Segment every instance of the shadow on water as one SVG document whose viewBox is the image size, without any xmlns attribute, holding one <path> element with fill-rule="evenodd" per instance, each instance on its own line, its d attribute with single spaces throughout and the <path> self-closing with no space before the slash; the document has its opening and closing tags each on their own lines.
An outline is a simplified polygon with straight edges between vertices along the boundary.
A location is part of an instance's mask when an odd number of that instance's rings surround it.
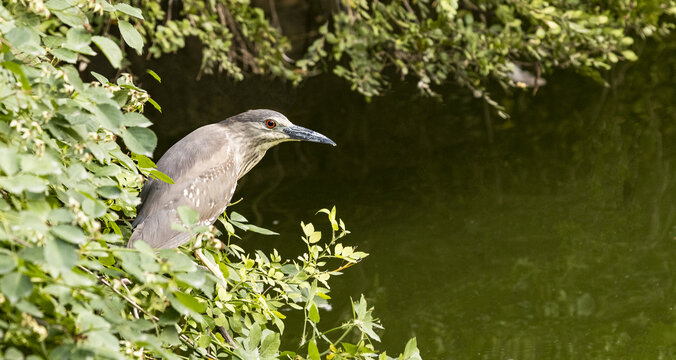
<svg viewBox="0 0 676 360">
<path fill-rule="evenodd" d="M 385 327 L 382 347 L 394 353 L 402 350 L 406 340 L 415 335 L 425 359 L 651 359 L 676 357 L 675 185 L 676 77 L 675 46 L 646 51 L 640 63 L 619 65 L 611 74 L 607 89 L 566 71 L 552 76 L 536 96 L 519 91 L 503 99 L 513 116 L 508 122 L 492 116 L 481 103 L 449 89 L 445 102 L 418 98 L 410 86 L 402 85 L 368 104 L 331 75 L 312 79 L 299 88 L 260 78 L 237 84 L 217 75 L 194 81 L 200 54 L 189 50 L 156 63 L 141 64 L 162 74 L 163 84 L 144 83 L 164 109 L 164 115 L 151 114 L 161 141 L 157 154 L 194 128 L 251 108 L 270 107 L 284 112 L 293 122 L 325 133 L 340 145 L 334 148 L 312 144 L 285 144 L 274 149 L 241 183 L 235 196 L 246 199 L 233 208 L 258 224 L 283 233 L 280 237 L 247 236 L 243 244 L 248 248 L 278 249 L 287 256 L 296 256 L 301 250 L 299 221 L 323 222 L 313 212 L 335 204 L 352 233 L 349 239 L 372 256 L 333 281 L 334 310 L 322 312 L 322 323 L 327 327 L 350 315 L 348 298 L 366 294 Z"/>
</svg>

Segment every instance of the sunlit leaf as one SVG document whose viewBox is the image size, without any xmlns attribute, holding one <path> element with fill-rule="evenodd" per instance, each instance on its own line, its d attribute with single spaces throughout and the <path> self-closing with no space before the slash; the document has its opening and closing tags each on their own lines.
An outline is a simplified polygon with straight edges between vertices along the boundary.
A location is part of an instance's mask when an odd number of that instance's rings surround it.
<svg viewBox="0 0 676 360">
<path fill-rule="evenodd" d="M 33 287 L 29 277 L 21 273 L 15 272 L 4 275 L 0 281 L 0 289 L 10 302 L 15 302 L 18 300 L 31 294 Z"/>
<path fill-rule="evenodd" d="M 402 360 L 422 360 L 419 351 L 417 347 L 417 341 L 415 337 L 410 339 L 407 343 L 405 347 L 405 349 L 402 355 Z"/>
<path fill-rule="evenodd" d="M 5 274 L 13 270 L 17 266 L 17 262 L 15 257 L 13 253 L 6 249 L 0 249 L 0 275 Z"/>
<path fill-rule="evenodd" d="M 310 308 L 308 314 L 308 318 L 312 321 L 316 323 L 319 323 L 320 321 L 320 316 L 317 308 L 315 304 L 313 303 Z"/>
<path fill-rule="evenodd" d="M 150 69 L 148 69 L 145 71 L 149 74 L 156 80 L 160 83 L 162 82 L 160 76 L 154 71 Z"/>
<path fill-rule="evenodd" d="M 109 39 L 105 37 L 99 36 L 92 36 L 92 40 L 102 51 L 113 67 L 117 68 L 121 68 L 122 53 L 120 49 L 116 43 Z"/>
<path fill-rule="evenodd" d="M 7 177 L 0 177 L 0 187 L 5 189 L 10 192 L 16 194 L 20 194 L 25 191 L 35 193 L 46 191 L 48 183 L 47 180 L 33 175 L 23 174 L 18 174 L 18 175 Z"/>
<path fill-rule="evenodd" d="M 78 56 L 75 52 L 68 49 L 62 48 L 58 48 L 50 50 L 50 53 L 60 60 L 73 64 L 77 62 Z"/>
<path fill-rule="evenodd" d="M 81 228 L 76 227 L 71 225 L 56 225 L 49 230 L 56 236 L 61 239 L 74 244 L 81 244 L 85 242 L 85 235 Z"/>
<path fill-rule="evenodd" d="M 30 90 L 31 86 L 27 78 L 20 65 L 14 62 L 10 61 L 7 61 L 0 63 L 2 66 L 9 70 L 13 73 L 18 76 L 23 90 Z"/>
<path fill-rule="evenodd" d="M 56 268 L 58 270 L 70 270 L 76 265 L 78 258 L 77 252 L 73 246 L 58 239 L 52 238 L 46 239 L 44 250 L 44 257 L 50 267 Z"/>
<path fill-rule="evenodd" d="M 248 231 L 250 231 L 264 235 L 279 235 L 279 233 L 260 227 L 251 224 L 247 224 Z"/>
<path fill-rule="evenodd" d="M 129 112 L 124 114 L 124 120 L 123 125 L 129 127 L 148 127 L 152 125 L 152 122 L 146 117 L 142 114 L 135 112 Z"/>
<path fill-rule="evenodd" d="M 320 360 L 320 354 L 316 343 L 314 339 L 312 339 L 308 344 L 308 357 L 312 360 Z"/>
<path fill-rule="evenodd" d="M 128 4 L 124 3 L 119 3 L 115 5 L 116 9 L 121 12 L 135 17 L 141 19 L 143 19 L 142 12 L 141 10 Z"/>
<path fill-rule="evenodd" d="M 154 99 L 150 98 L 149 97 L 148 101 L 155 109 L 161 113 L 162 111 L 161 107 Z"/>
<path fill-rule="evenodd" d="M 123 115 L 119 108 L 107 103 L 102 104 L 98 104 L 95 109 L 96 118 L 100 121 L 101 125 L 108 129 L 115 130 L 120 129 L 124 119 Z"/>
<path fill-rule="evenodd" d="M 167 175 L 159 171 L 160 170 L 152 169 L 150 173 L 151 176 L 159 180 L 169 184 L 174 184 L 174 181 Z"/>
<path fill-rule="evenodd" d="M 106 77 L 94 71 L 90 71 L 91 75 L 95 77 L 101 84 L 107 84 L 109 81 Z"/>
<path fill-rule="evenodd" d="M 197 313 L 201 313 L 206 310 L 206 306 L 195 298 L 194 296 L 181 292 L 174 292 L 174 294 L 179 301 L 188 308 L 193 311 Z"/>
<path fill-rule="evenodd" d="M 131 47 L 136 50 L 138 54 L 141 54 L 143 49 L 143 38 L 138 32 L 130 23 L 125 20 L 119 20 L 118 24 L 120 32 L 125 42 Z"/>
<path fill-rule="evenodd" d="M 152 156 L 152 153 L 157 144 L 157 137 L 153 131 L 147 128 L 139 127 L 130 127 L 122 130 L 122 137 L 126 145 L 132 152 L 148 156 Z"/>
<path fill-rule="evenodd" d="M 198 212 L 186 206 L 180 206 L 176 209 L 182 222 L 186 225 L 193 225 L 197 223 L 199 219 L 199 215 Z"/>
</svg>

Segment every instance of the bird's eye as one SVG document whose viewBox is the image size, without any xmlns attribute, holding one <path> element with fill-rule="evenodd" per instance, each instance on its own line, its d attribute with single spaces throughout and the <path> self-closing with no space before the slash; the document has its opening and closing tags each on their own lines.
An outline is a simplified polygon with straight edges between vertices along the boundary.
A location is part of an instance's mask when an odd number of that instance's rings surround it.
<svg viewBox="0 0 676 360">
<path fill-rule="evenodd" d="M 265 124 L 267 128 L 271 129 L 275 128 L 277 124 L 276 123 L 274 120 L 270 119 L 269 119 L 265 121 Z"/>
</svg>

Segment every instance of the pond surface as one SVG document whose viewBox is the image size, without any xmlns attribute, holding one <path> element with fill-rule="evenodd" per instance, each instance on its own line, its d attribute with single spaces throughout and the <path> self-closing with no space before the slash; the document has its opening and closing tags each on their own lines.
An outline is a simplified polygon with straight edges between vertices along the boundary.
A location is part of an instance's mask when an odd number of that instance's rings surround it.
<svg viewBox="0 0 676 360">
<path fill-rule="evenodd" d="M 236 84 L 219 75 L 195 81 L 200 56 L 195 50 L 143 65 L 158 71 L 164 80 L 160 86 L 148 79 L 144 85 L 163 107 L 164 115 L 150 114 L 161 140 L 156 156 L 194 128 L 252 108 L 272 108 L 283 112 L 295 123 L 321 132 L 339 143 L 336 148 L 315 144 L 284 144 L 270 151 L 264 160 L 242 180 L 234 198 L 245 198 L 233 208 L 256 224 L 282 233 L 281 237 L 245 236 L 245 248 L 277 249 L 290 258 L 302 252 L 300 220 L 325 226 L 324 217 L 313 215 L 316 210 L 334 205 L 352 233 L 345 241 L 372 255 L 332 281 L 333 310 L 322 312 L 322 324 L 327 328 L 350 316 L 349 299 L 365 295 L 385 327 L 380 348 L 397 355 L 410 337 L 416 336 L 424 359 L 676 359 L 676 170 L 676 81 L 675 48 L 651 49 L 649 44 L 640 63 L 620 65 L 607 76 L 608 88 L 568 71 L 550 76 L 545 88 L 507 93 L 493 89 L 513 117 L 504 121 L 466 92 L 444 88 L 444 101 L 417 97 L 413 86 L 398 85 L 385 97 L 367 102 L 331 75 L 312 79 L 299 88 L 260 78 Z"/>
</svg>

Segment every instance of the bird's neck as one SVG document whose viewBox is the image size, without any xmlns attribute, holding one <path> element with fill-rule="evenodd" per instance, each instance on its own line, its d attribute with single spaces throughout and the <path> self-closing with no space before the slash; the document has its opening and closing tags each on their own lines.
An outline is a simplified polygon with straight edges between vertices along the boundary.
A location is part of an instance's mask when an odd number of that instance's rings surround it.
<svg viewBox="0 0 676 360">
<path fill-rule="evenodd" d="M 242 178 L 246 174 L 262 159 L 265 154 L 264 150 L 262 151 L 258 149 L 253 149 L 240 155 L 240 162 L 238 174 L 238 179 Z"/>
<path fill-rule="evenodd" d="M 236 160 L 237 178 L 240 179 L 252 169 L 263 157 L 270 146 L 266 142 L 264 138 L 260 138 L 251 137 L 246 130 L 245 124 L 236 122 L 225 123 L 223 128 L 223 143 L 226 144 L 227 149 L 235 152 L 234 156 Z"/>
</svg>

